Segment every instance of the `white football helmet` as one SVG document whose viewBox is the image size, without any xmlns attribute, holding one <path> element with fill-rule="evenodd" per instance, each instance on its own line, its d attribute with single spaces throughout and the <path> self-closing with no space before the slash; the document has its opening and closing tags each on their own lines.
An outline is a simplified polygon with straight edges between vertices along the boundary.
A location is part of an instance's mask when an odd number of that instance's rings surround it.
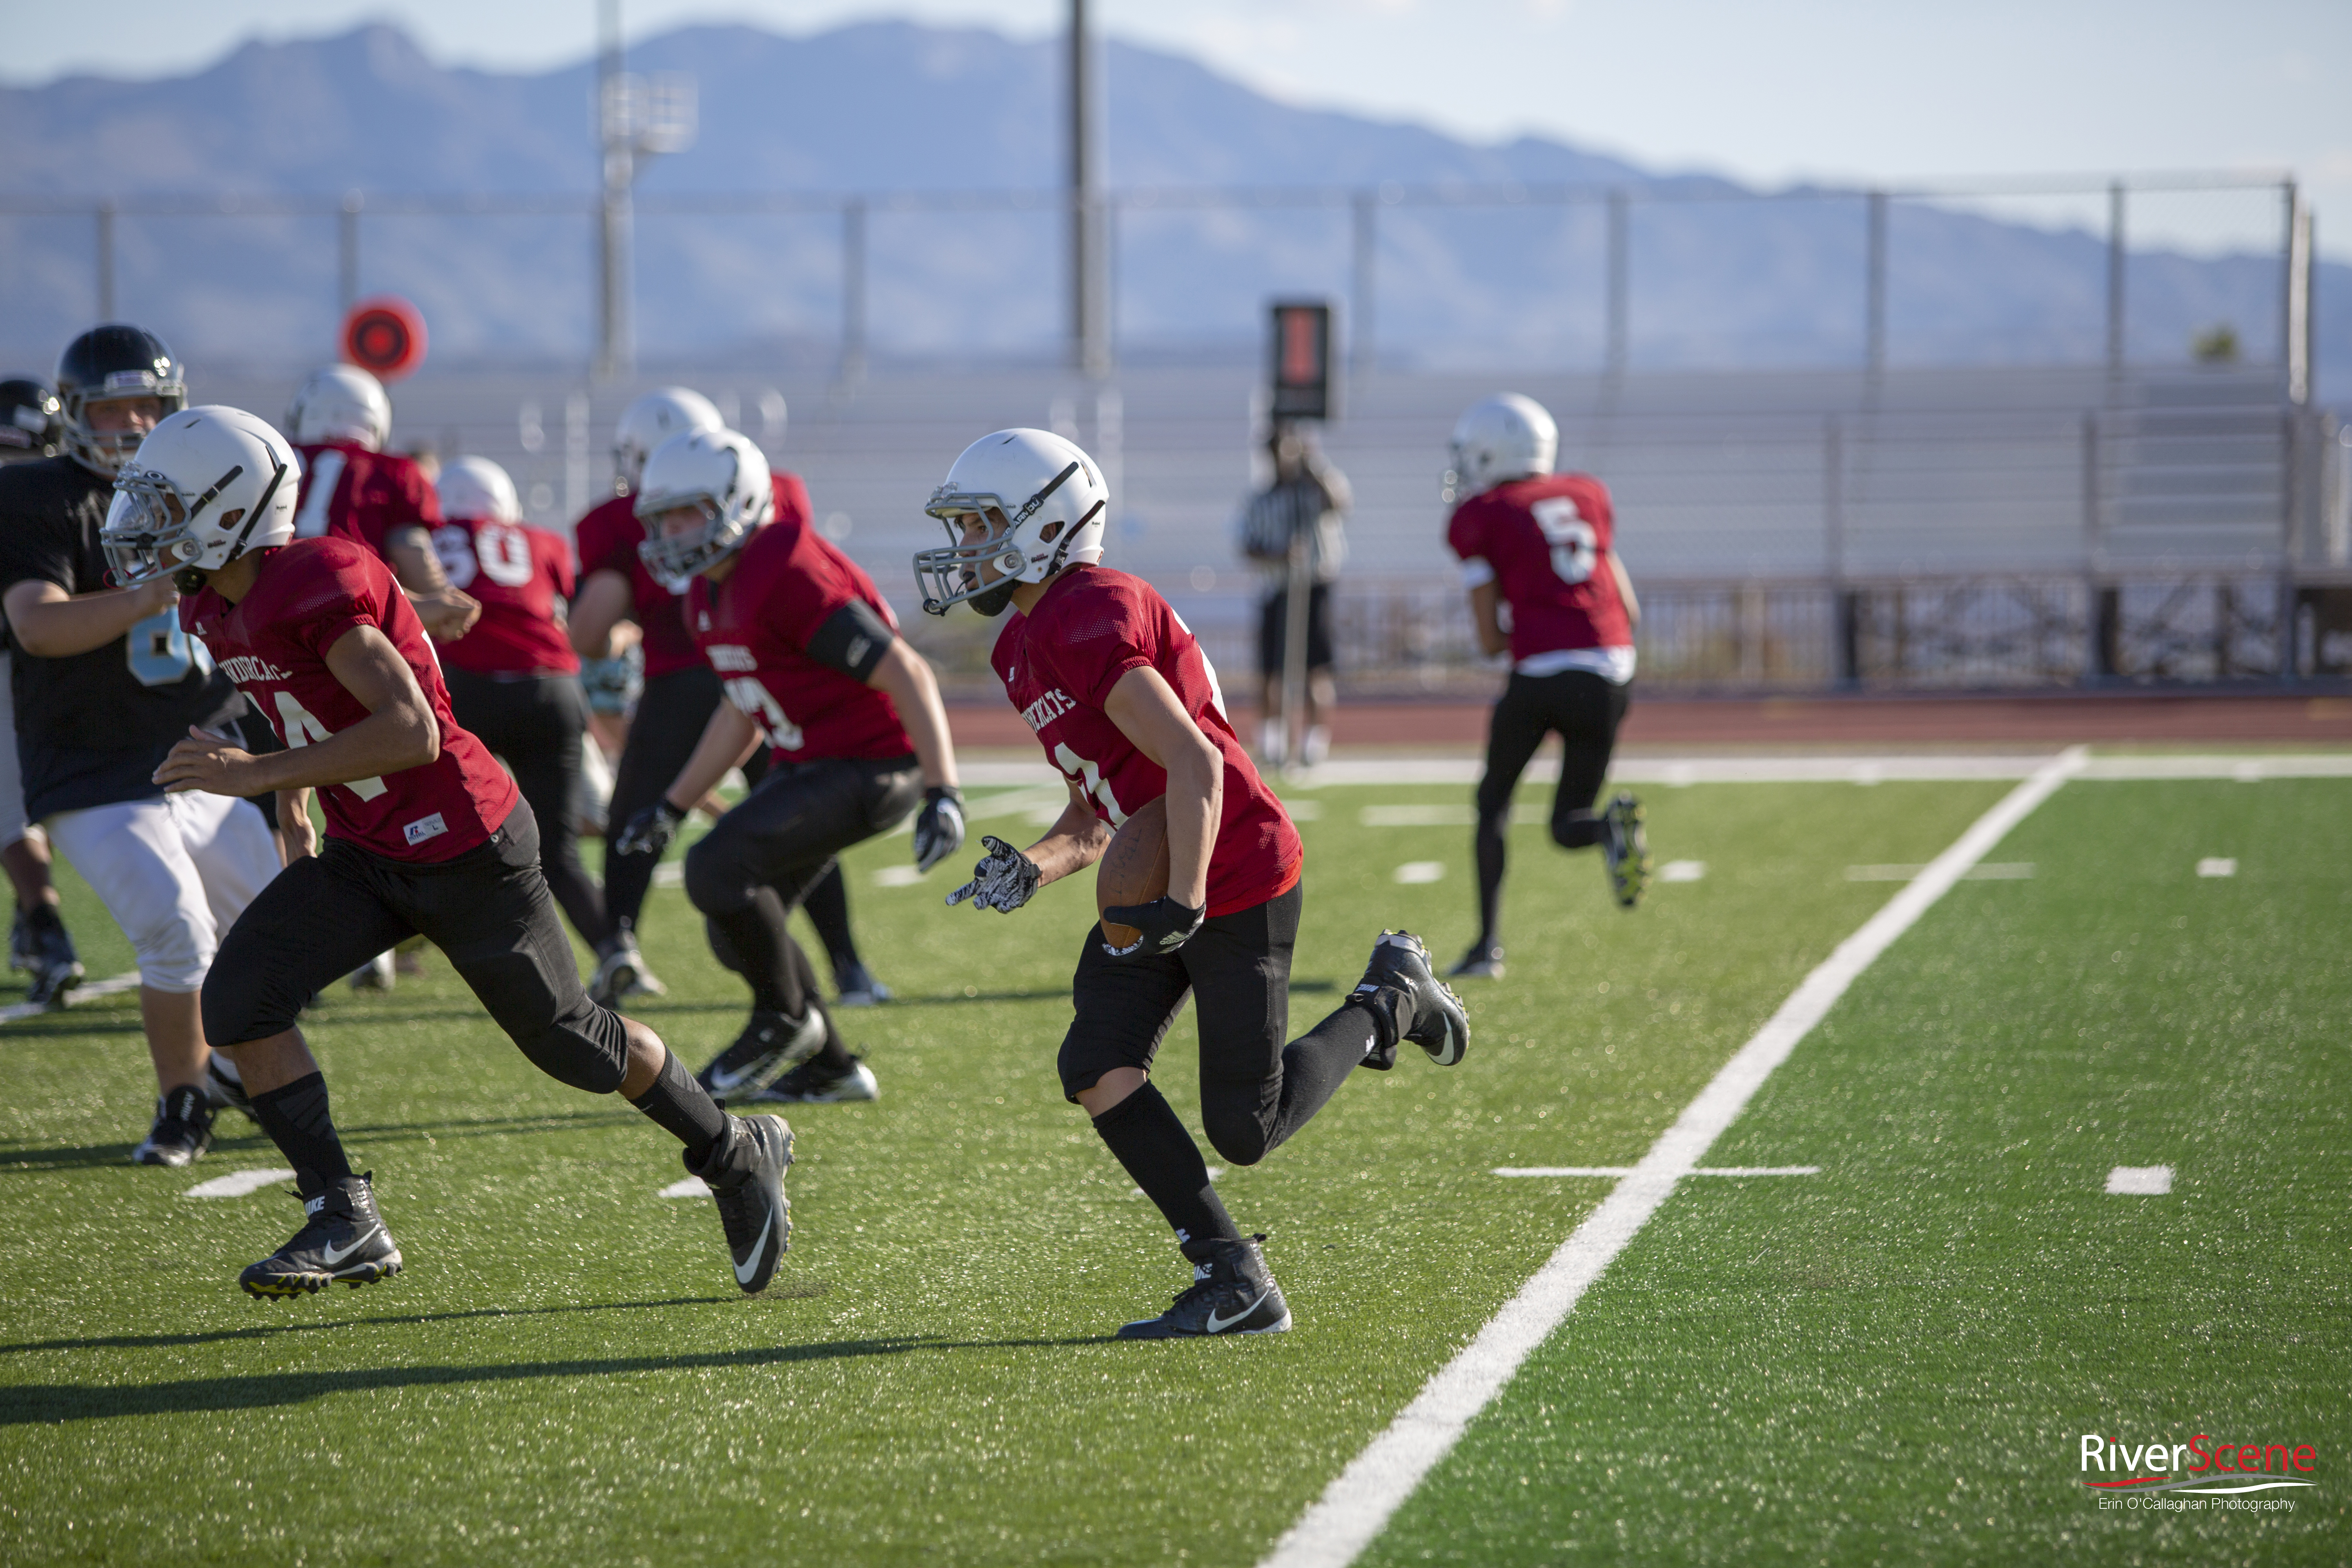
<svg viewBox="0 0 2352 1568">
<path fill-rule="evenodd" d="M 504 468 L 485 458 L 469 456 L 455 458 L 444 467 L 436 481 L 436 491 L 444 518 L 512 522 L 520 520 L 520 509 L 515 486 Z"/>
<path fill-rule="evenodd" d="M 1507 480 L 1552 473 L 1557 457 L 1558 431 L 1555 420 L 1542 405 L 1522 395 L 1506 392 L 1471 405 L 1460 417 L 1453 433 L 1446 500 L 1465 500 Z"/>
<path fill-rule="evenodd" d="M 371 451 L 380 451 L 388 438 L 393 416 L 388 398 L 379 380 L 357 366 L 338 364 L 314 371 L 295 394 L 289 408 L 286 424 L 297 445 L 315 445 L 330 442 L 350 442 Z"/>
<path fill-rule="evenodd" d="M 672 385 L 646 392 L 630 404 L 617 421 L 614 447 L 617 492 L 625 494 L 639 489 L 649 457 L 670 437 L 682 432 L 719 430 L 725 426 L 715 405 L 698 392 Z"/>
<path fill-rule="evenodd" d="M 217 571 L 247 552 L 286 544 L 293 538 L 300 464 L 290 442 L 259 417 L 231 406 L 202 405 L 173 413 L 151 431 L 115 479 L 115 495 L 99 537 L 118 584 L 129 586 L 191 570 Z M 193 590 L 194 581 L 182 578 L 183 590 Z"/>
<path fill-rule="evenodd" d="M 924 509 L 946 526 L 949 545 L 917 552 L 913 563 L 926 613 L 940 616 L 954 604 L 969 601 L 984 616 L 1003 614 L 1014 582 L 1040 584 L 1070 563 L 1098 563 L 1103 552 L 1108 493 L 1100 469 L 1080 447 L 1058 435 L 1028 427 L 995 431 L 967 447 Z M 985 537 L 965 543 L 963 519 L 977 512 L 992 524 Z M 993 563 L 999 581 L 982 583 L 982 563 Z"/>
<path fill-rule="evenodd" d="M 649 533 L 638 551 L 651 575 L 673 593 L 680 592 L 691 579 L 740 546 L 752 531 L 772 517 L 772 480 L 765 457 L 746 436 L 724 428 L 681 431 L 662 443 L 645 462 L 633 510 Z M 697 506 L 707 519 L 701 531 L 675 537 L 659 531 L 658 515 L 679 506 Z"/>
</svg>

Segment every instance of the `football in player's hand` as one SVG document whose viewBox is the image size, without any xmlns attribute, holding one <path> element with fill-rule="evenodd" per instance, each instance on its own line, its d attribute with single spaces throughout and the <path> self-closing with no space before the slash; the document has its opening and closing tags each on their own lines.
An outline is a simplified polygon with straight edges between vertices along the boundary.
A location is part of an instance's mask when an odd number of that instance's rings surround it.
<svg viewBox="0 0 2352 1568">
<path fill-rule="evenodd" d="M 1166 828 L 1165 796 L 1153 800 L 1131 813 L 1117 831 L 1097 866 L 1097 896 L 1098 913 L 1112 908 L 1150 903 L 1166 894 L 1170 881 L 1170 858 Z M 1136 928 L 1105 921 L 1101 927 L 1106 942 L 1122 948 L 1134 942 L 1139 934 Z"/>
</svg>

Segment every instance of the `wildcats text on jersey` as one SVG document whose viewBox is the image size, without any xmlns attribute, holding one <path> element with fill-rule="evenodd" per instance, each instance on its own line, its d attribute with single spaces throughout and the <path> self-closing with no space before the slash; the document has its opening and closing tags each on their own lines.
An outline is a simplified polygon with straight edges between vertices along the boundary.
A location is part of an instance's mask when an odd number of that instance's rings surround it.
<svg viewBox="0 0 2352 1568">
<path fill-rule="evenodd" d="M 1055 688 L 1045 692 L 1022 710 L 1022 717 L 1034 731 L 1041 731 L 1056 718 L 1074 710 L 1076 705 L 1061 689 Z"/>
<path fill-rule="evenodd" d="M 290 674 L 256 655 L 235 655 L 219 661 L 218 667 L 234 682 L 240 686 L 265 681 L 287 682 L 293 679 Z M 204 626 L 200 622 L 195 629 L 200 637 L 204 634 Z"/>
</svg>

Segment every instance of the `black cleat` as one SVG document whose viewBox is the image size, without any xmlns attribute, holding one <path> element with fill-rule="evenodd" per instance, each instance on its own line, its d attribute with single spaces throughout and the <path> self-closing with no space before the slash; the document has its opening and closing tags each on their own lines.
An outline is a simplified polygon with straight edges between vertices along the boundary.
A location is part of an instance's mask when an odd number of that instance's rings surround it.
<svg viewBox="0 0 2352 1568">
<path fill-rule="evenodd" d="M 240 1277 L 240 1287 L 256 1298 L 278 1299 L 315 1292 L 339 1280 L 355 1289 L 401 1271 L 402 1255 L 376 1211 L 370 1173 L 335 1179 L 303 1203 L 308 1219 L 300 1230 L 273 1255 L 248 1267 Z"/>
<path fill-rule="evenodd" d="M 1260 1237 L 1189 1244 L 1183 1249 L 1194 1264 L 1194 1280 L 1159 1318 L 1128 1322 L 1118 1331 L 1118 1339 L 1155 1340 L 1230 1334 L 1284 1332 L 1292 1327 L 1292 1315 L 1263 1258 Z"/>
<path fill-rule="evenodd" d="M 214 1111 L 204 1088 L 182 1085 L 160 1097 L 156 1117 L 147 1138 L 132 1152 L 131 1162 L 143 1165 L 184 1167 L 204 1155 L 213 1138 Z"/>
<path fill-rule="evenodd" d="M 816 1052 L 824 1042 L 826 1024 L 823 1011 L 811 997 L 804 1016 L 797 1021 L 779 1013 L 755 1009 L 737 1039 L 698 1073 L 698 1079 L 710 1095 L 718 1098 L 764 1086 Z"/>
<path fill-rule="evenodd" d="M 68 1004 L 70 991 L 86 974 L 69 933 L 54 909 L 42 908 L 28 912 L 28 968 L 32 973 L 24 1000 L 42 1008 L 62 1008 Z"/>
<path fill-rule="evenodd" d="M 738 1098 L 740 1103 L 832 1103 L 877 1100 L 878 1082 L 864 1058 L 853 1057 L 847 1069 L 830 1069 L 814 1058 L 805 1061 L 764 1088 Z"/>
<path fill-rule="evenodd" d="M 1474 943 L 1462 959 L 1449 970 L 1447 978 L 1502 979 L 1505 973 L 1504 951 L 1499 944 Z"/>
<path fill-rule="evenodd" d="M 1384 1068 L 1391 1064 L 1398 1041 L 1409 1040 L 1422 1047 L 1438 1066 L 1456 1066 L 1466 1053 L 1470 1032 L 1465 1010 L 1457 995 L 1432 974 L 1425 946 L 1408 931 L 1384 931 L 1375 944 L 1365 975 L 1351 995 L 1370 1009 L 1382 1026 L 1365 1065 Z"/>
<path fill-rule="evenodd" d="M 712 1149 L 700 1170 L 688 1160 L 687 1168 L 712 1189 L 729 1246 L 737 1282 L 746 1294 L 758 1294 L 770 1284 L 782 1253 L 789 1249 L 791 1233 L 790 1205 L 783 1187 L 785 1169 L 793 1163 L 793 1133 L 783 1117 L 774 1115 L 730 1118 L 730 1136 Z"/>
<path fill-rule="evenodd" d="M 1650 879 L 1651 859 L 1646 844 L 1643 810 L 1631 794 L 1621 793 L 1614 796 L 1600 816 L 1600 843 L 1603 855 L 1604 868 L 1612 897 L 1621 907 L 1630 910 L 1637 905 Z"/>
</svg>

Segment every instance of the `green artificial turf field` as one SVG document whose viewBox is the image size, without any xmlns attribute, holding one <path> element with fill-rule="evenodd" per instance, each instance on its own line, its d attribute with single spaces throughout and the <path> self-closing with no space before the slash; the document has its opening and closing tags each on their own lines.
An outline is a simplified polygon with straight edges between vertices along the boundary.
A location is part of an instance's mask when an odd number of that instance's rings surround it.
<svg viewBox="0 0 2352 1568">
<path fill-rule="evenodd" d="M 386 997 L 331 994 L 310 1025 L 355 1163 L 371 1169 L 409 1270 L 387 1283 L 284 1304 L 247 1300 L 233 1281 L 299 1217 L 279 1187 L 230 1200 L 184 1198 L 198 1180 L 281 1162 L 241 1122 L 187 1172 L 127 1166 L 152 1093 L 128 996 L 0 1028 L 15 1067 L 0 1142 L 0 1558 L 6 1561 L 617 1562 L 1252 1563 L 1607 1194 L 1606 1181 L 1501 1180 L 1495 1166 L 1633 1163 L 1813 965 L 1895 890 L 1845 868 L 1927 862 L 2007 790 L 2004 784 L 1714 785 L 1648 792 L 1656 856 L 1706 865 L 1626 915 L 1607 905 L 1597 864 L 1516 830 L 1508 979 L 1467 992 L 1476 1037 L 1463 1068 L 1360 1074 L 1296 1143 L 1219 1183 L 1238 1221 L 1264 1231 L 1298 1327 L 1246 1342 L 1118 1344 L 1106 1336 L 1185 1282 L 1164 1227 L 1058 1094 L 1052 1066 L 1092 888 L 1080 877 L 1012 918 L 941 909 L 951 869 L 892 888 L 903 836 L 847 858 L 865 955 L 901 1000 L 844 1020 L 884 1086 L 877 1105 L 800 1108 L 794 1246 L 766 1297 L 735 1291 L 709 1202 L 657 1195 L 681 1174 L 670 1142 L 629 1110 L 539 1078 L 440 965 Z M 2339 1468 L 2345 1447 L 2344 854 L 2352 786 L 2071 784 L 1992 858 L 2036 864 L 2033 879 L 1962 883 L 1869 973 L 1737 1122 L 1710 1163 L 1822 1165 L 1820 1176 L 1687 1183 L 1399 1515 L 1367 1561 L 1885 1559 L 2160 1554 L 2170 1529 L 2203 1561 L 2342 1546 L 2336 1477 L 2291 1521 L 2103 1516 L 2079 1495 L 2075 1435 L 2312 1440 Z M 1382 923 L 1423 930 L 1447 962 L 1471 935 L 1468 827 L 1409 824 L 1463 801 L 1459 787 L 1315 790 L 1293 1032 L 1339 1000 Z M 657 889 L 646 945 L 672 995 L 638 1011 L 698 1065 L 740 1025 L 741 987 L 710 961 L 678 892 Z M 70 916 L 95 975 L 128 967 L 128 950 L 69 879 Z M 2169 1198 L 2105 1196 L 2108 1166 L 2166 1163 L 2181 1173 Z M 1189 1117 L 1195 1083 L 1190 1017 L 1171 1032 L 1160 1078 Z M 2237 856 L 2237 879 L 2195 879 L 2181 856 Z M 1435 861 L 1439 881 L 1399 884 L 1400 865 Z"/>
</svg>

